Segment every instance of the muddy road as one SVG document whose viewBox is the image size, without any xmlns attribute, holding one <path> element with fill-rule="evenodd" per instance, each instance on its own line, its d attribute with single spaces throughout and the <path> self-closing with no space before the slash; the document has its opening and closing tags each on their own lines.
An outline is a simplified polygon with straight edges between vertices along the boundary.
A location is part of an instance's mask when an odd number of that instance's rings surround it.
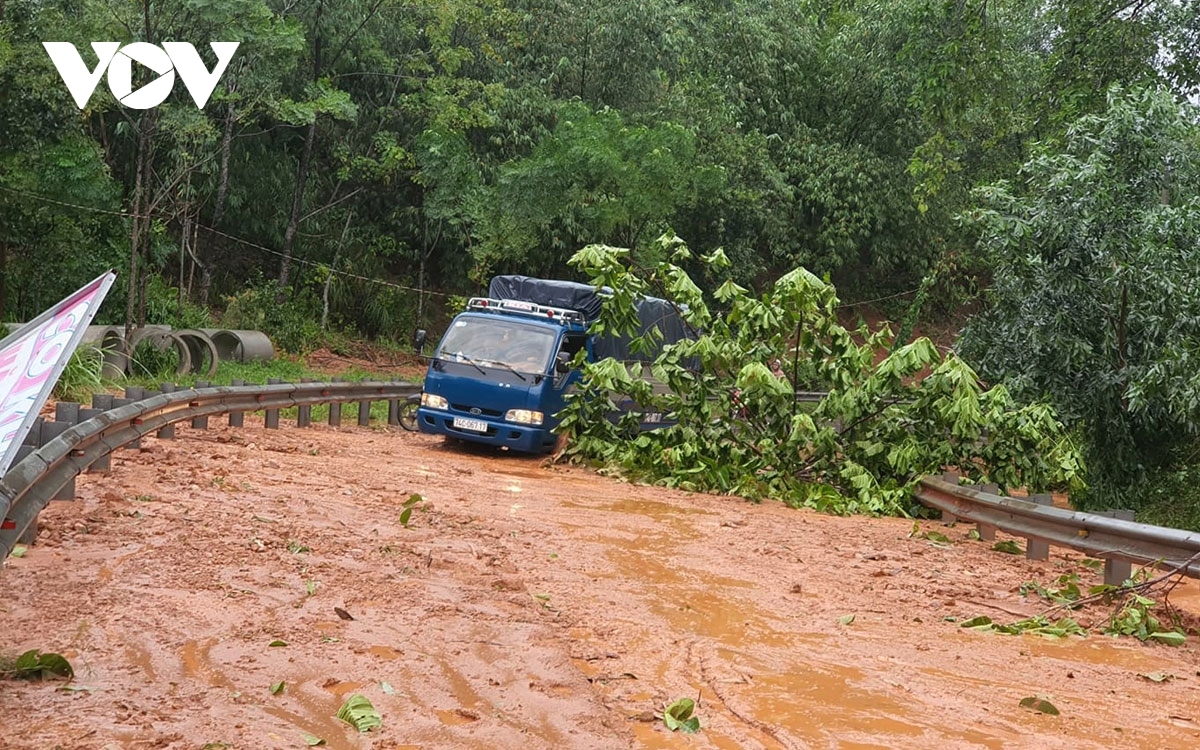
<svg viewBox="0 0 1200 750">
<path fill-rule="evenodd" d="M 582 469 L 543 466 L 541 460 L 446 446 L 438 439 L 385 429 L 329 428 L 266 430 L 248 414 L 247 429 L 179 430 L 179 439 L 118 453 L 110 475 L 80 477 L 76 503 L 54 503 L 43 516 L 38 544 L 0 570 L 0 654 L 38 648 L 68 655 L 78 674 L 66 691 L 60 683 L 0 682 L 0 748 L 30 748 L 302 748 L 319 737 L 331 748 L 1200 748 L 1200 654 L 1194 642 L 1177 649 L 1101 635 L 1058 641 L 968 632 L 956 622 L 981 614 L 1005 621 L 1040 612 L 1045 605 L 1017 594 L 1019 584 L 1077 572 L 1086 586 L 1101 575 L 1058 549 L 1045 564 L 995 552 L 967 538 L 968 528 L 926 523 L 955 542 L 947 549 L 910 536 L 912 521 L 848 519 L 622 483 Z M 699 696 L 700 734 L 671 734 L 654 717 L 665 702 Z M 383 718 L 382 728 L 361 735 L 334 716 L 352 693 L 369 697 Z M 1030 695 L 1046 696 L 1062 715 L 1032 714 L 1017 704 Z M 1200 608 L 1195 581 L 1172 594 L 1174 604 L 1195 614 Z M 400 524 L 401 505 L 415 492 L 422 497 L 407 526 Z M 1107 609 L 1081 612 L 1083 623 L 1100 625 Z"/>
</svg>

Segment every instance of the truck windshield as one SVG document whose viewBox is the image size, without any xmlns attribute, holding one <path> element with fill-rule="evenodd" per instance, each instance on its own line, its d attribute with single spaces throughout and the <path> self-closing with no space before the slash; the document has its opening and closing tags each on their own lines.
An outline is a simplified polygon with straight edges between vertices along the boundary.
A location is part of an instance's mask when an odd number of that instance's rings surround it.
<svg viewBox="0 0 1200 750">
<path fill-rule="evenodd" d="M 556 336 L 554 331 L 505 319 L 490 319 L 472 316 L 456 319 L 441 341 L 435 356 L 441 360 L 473 362 L 483 365 L 502 365 L 524 373 L 541 374 L 546 372 Z"/>
</svg>

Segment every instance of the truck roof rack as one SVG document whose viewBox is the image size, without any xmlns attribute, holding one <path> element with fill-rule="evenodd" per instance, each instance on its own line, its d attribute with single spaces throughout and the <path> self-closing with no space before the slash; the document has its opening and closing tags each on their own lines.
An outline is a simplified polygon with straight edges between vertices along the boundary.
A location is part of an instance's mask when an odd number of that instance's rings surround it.
<svg viewBox="0 0 1200 750">
<path fill-rule="evenodd" d="M 581 312 L 564 308 L 548 306 L 515 299 L 506 299 L 502 300 L 483 297 L 473 297 L 469 301 L 467 306 L 469 310 L 494 310 L 505 313 L 557 320 L 585 323 L 586 319 Z"/>
</svg>

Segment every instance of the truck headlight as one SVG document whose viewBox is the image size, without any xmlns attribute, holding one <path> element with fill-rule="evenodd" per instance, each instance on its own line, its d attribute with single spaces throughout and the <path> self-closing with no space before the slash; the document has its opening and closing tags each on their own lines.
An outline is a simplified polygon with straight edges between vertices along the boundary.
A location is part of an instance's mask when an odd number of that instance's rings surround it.
<svg viewBox="0 0 1200 750">
<path fill-rule="evenodd" d="M 504 420 L 521 424 L 538 425 L 542 425 L 543 421 L 543 413 L 539 411 L 535 411 L 523 409 L 511 409 L 505 413 Z"/>
<path fill-rule="evenodd" d="M 433 409 L 444 410 L 448 409 L 448 403 L 446 398 L 442 396 L 428 393 L 422 393 L 421 400 L 421 405 L 427 408 Z"/>
</svg>

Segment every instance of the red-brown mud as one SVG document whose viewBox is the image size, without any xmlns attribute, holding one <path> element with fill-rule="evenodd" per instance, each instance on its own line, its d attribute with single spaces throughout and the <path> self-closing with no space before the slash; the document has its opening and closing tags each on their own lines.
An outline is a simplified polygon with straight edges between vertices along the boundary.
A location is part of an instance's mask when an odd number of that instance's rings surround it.
<svg viewBox="0 0 1200 750">
<path fill-rule="evenodd" d="M 630 485 L 579 468 L 547 467 L 538 459 L 443 445 L 439 439 L 391 430 L 318 427 L 267 431 L 251 415 L 245 429 L 179 430 L 179 438 L 117 453 L 111 474 L 80 476 L 77 502 L 51 504 L 36 545 L 0 570 L 0 654 L 36 648 L 65 654 L 78 672 L 66 691 L 61 683 L 0 682 L 0 748 L 304 748 L 306 732 L 337 748 L 1183 748 L 1200 746 L 1200 651 L 1094 635 L 1061 641 L 964 631 L 956 622 L 982 613 L 1001 621 L 1039 612 L 1044 604 L 1017 594 L 1020 583 L 1077 572 L 1088 586 L 1100 575 L 1058 549 L 1045 564 L 999 553 L 967 538 L 968 528 L 924 524 L 951 537 L 949 549 L 910 536 L 912 521 L 831 517 L 765 504 Z M 653 717 L 670 699 L 698 696 L 701 733 L 671 734 Z M 382 715 L 383 727 L 363 735 L 333 717 L 345 697 L 366 695 Z M 1062 713 L 1051 717 L 1019 708 L 1022 697 L 1045 695 Z M 1173 603 L 1195 613 L 1200 609 L 1195 581 L 1172 594 Z M 399 521 L 403 503 L 414 492 L 423 497 L 406 528 Z M 1099 627 L 1107 611 L 1093 608 L 1079 618 Z"/>
</svg>

